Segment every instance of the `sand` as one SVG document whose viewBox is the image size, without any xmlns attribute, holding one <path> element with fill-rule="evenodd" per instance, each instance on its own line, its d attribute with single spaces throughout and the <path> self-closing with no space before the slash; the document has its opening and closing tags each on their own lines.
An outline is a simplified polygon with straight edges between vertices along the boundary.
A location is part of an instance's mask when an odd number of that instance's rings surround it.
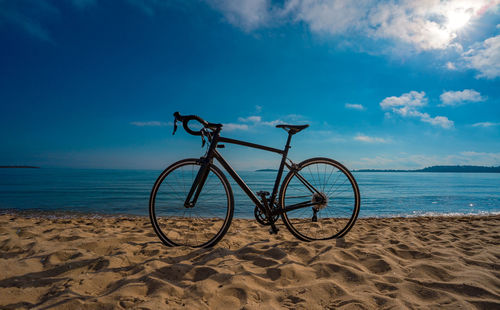
<svg viewBox="0 0 500 310">
<path fill-rule="evenodd" d="M 256 309 L 425 309 L 429 308 L 452 309 L 500 309 L 500 216 L 403 218 L 393 219 L 359 219 L 343 242 L 325 241 L 308 243 L 297 240 L 281 224 L 279 235 L 271 235 L 253 220 L 234 220 L 229 232 L 219 244 L 211 249 L 169 248 L 160 243 L 150 225 L 148 218 L 78 217 L 62 219 L 11 214 L 0 215 L 0 309 Z"/>
</svg>

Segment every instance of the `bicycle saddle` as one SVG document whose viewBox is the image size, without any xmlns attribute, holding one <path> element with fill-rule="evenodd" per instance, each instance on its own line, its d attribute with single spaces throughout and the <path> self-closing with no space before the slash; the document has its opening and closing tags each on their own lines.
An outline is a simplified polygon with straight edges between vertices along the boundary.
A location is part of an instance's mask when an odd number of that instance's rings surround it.
<svg viewBox="0 0 500 310">
<path fill-rule="evenodd" d="M 297 133 L 306 128 L 310 126 L 308 124 L 304 125 L 295 125 L 279 124 L 281 125 L 276 125 L 276 128 L 282 128 L 290 134 L 294 134 Z"/>
</svg>

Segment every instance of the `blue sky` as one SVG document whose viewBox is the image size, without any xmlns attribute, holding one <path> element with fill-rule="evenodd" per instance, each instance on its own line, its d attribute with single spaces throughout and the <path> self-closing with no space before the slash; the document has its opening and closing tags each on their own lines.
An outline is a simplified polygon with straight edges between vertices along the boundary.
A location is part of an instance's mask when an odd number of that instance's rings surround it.
<svg viewBox="0 0 500 310">
<path fill-rule="evenodd" d="M 180 130 L 172 137 L 172 113 L 197 114 L 209 121 L 224 123 L 223 135 L 281 148 L 287 139 L 283 130 L 274 128 L 277 123 L 310 124 L 309 128 L 293 137 L 290 158 L 297 162 L 313 156 L 333 157 L 351 168 L 418 168 L 439 164 L 500 165 L 500 1 L 319 1 L 305 0 L 272 2 L 263 0 L 172 1 L 28 0 L 0 0 L 0 165 L 26 164 L 47 167 L 108 168 L 138 168 L 159 169 L 178 159 L 201 156 L 201 140 Z M 275 154 L 235 147 L 223 149 L 224 156 L 239 169 L 269 168 L 280 162 Z"/>
</svg>

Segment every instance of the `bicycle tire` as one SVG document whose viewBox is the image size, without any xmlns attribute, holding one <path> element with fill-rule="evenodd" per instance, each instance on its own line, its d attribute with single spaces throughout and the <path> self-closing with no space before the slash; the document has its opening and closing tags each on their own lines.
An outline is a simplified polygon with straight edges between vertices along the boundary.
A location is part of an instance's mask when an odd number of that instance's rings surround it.
<svg viewBox="0 0 500 310">
<path fill-rule="evenodd" d="M 200 167 L 199 159 L 188 158 L 172 164 L 161 173 L 154 185 L 151 192 L 149 204 L 150 219 L 154 230 L 158 237 L 166 246 L 212 247 L 221 240 L 229 228 L 234 212 L 234 199 L 231 187 L 226 177 L 217 166 L 210 164 L 209 174 L 196 204 L 193 208 L 184 208 L 184 201 Z"/>
<path fill-rule="evenodd" d="M 280 189 L 279 202 L 280 207 L 284 209 L 288 200 L 290 204 L 301 202 L 308 199 L 313 200 L 315 195 L 322 197 L 327 197 L 324 204 L 318 205 L 315 213 L 312 206 L 282 213 L 282 219 L 288 229 L 294 236 L 303 241 L 326 240 L 345 236 L 353 226 L 359 213 L 361 199 L 357 182 L 348 169 L 338 162 L 328 158 L 318 157 L 305 160 L 299 164 L 297 171 L 290 171 L 284 179 Z M 314 194 L 295 176 L 298 172 L 325 196 Z M 313 220 L 316 213 L 316 221 Z"/>
</svg>

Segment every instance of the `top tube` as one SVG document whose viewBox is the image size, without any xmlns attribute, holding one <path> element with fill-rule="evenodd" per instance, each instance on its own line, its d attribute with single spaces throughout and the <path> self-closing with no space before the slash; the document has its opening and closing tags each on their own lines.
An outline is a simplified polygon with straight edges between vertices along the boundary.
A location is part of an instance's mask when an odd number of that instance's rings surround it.
<svg viewBox="0 0 500 310">
<path fill-rule="evenodd" d="M 286 152 L 283 150 L 274 148 L 262 145 L 252 143 L 244 141 L 228 138 L 223 137 L 219 137 L 218 142 L 221 142 L 234 144 L 263 150 L 277 153 L 282 155 Z"/>
</svg>

